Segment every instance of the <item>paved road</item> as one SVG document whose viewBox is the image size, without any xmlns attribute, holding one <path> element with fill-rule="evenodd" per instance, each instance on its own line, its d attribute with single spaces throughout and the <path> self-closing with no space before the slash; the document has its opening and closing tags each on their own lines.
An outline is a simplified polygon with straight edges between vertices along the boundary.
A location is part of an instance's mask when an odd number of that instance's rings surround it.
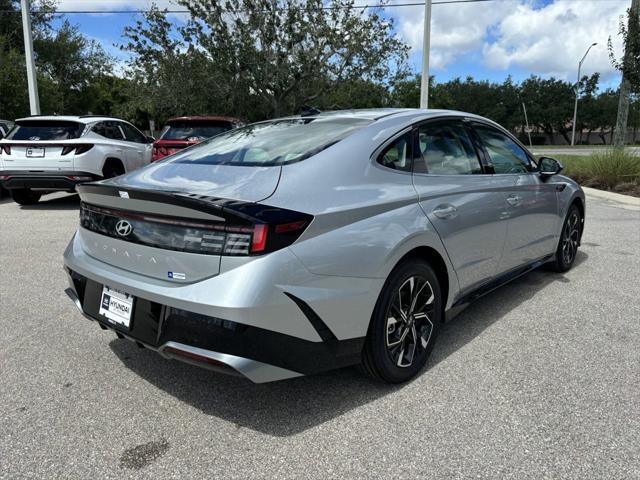
<svg viewBox="0 0 640 480">
<path fill-rule="evenodd" d="M 584 244 L 575 268 L 564 276 L 538 270 L 480 300 L 444 329 L 428 369 L 416 381 L 397 388 L 370 382 L 351 369 L 262 386 L 169 361 L 120 339 L 82 318 L 62 293 L 65 283 L 60 256 L 77 223 L 77 196 L 50 196 L 41 206 L 20 209 L 7 201 L 0 202 L 0 478 L 370 478 L 384 476 L 399 478 L 640 479 L 640 214 L 590 200 Z"/>
</svg>

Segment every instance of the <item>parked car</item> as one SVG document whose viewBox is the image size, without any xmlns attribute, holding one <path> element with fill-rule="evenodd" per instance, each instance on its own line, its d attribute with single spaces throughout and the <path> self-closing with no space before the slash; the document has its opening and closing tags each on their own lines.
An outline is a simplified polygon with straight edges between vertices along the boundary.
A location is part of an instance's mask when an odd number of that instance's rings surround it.
<svg viewBox="0 0 640 480">
<path fill-rule="evenodd" d="M 537 161 L 511 133 L 484 117 L 452 111 L 382 109 L 331 113 L 266 121 L 227 132 L 158 163 L 121 177 L 79 187 L 81 201 L 80 227 L 64 253 L 64 264 L 71 283 L 67 293 L 87 318 L 164 356 L 221 371 L 238 373 L 256 382 L 278 380 L 360 363 L 371 376 L 393 383 L 409 380 L 424 367 L 443 323 L 476 298 L 525 273 L 545 264 L 562 272 L 573 266 L 585 222 L 585 197 L 579 185 L 562 175 L 560 162 L 547 157 Z"/>
<path fill-rule="evenodd" d="M 156 161 L 192 145 L 197 144 L 209 138 L 234 128 L 236 128 L 241 125 L 241 121 L 235 118 L 222 116 L 185 116 L 168 120 L 161 133 L 159 138 L 154 144 L 153 148 L 152 161 Z"/>
<path fill-rule="evenodd" d="M 0 139 L 4 138 L 13 126 L 14 123 L 10 121 L 6 120 L 0 120 Z"/>
<path fill-rule="evenodd" d="M 14 123 L 6 120 L 0 120 L 0 140 L 6 136 L 6 135 L 12 127 Z M 0 186 L 0 198 L 2 198 L 7 195 L 7 191 L 1 184 Z"/>
<path fill-rule="evenodd" d="M 9 190 L 14 200 L 21 205 L 36 204 L 44 192 L 63 191 L 73 192 L 78 184 L 101 179 L 114 177 L 136 169 L 150 163 L 153 138 L 146 136 L 130 123 L 119 119 L 99 116 L 35 116 L 17 120 L 14 128 L 0 143 L 0 185 Z"/>
</svg>

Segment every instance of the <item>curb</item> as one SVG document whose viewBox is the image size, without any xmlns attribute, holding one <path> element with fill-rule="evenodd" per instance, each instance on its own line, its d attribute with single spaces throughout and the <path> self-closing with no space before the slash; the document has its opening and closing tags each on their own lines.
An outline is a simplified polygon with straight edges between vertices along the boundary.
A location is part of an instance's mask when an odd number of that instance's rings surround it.
<svg viewBox="0 0 640 480">
<path fill-rule="evenodd" d="M 615 204 L 620 207 L 635 210 L 640 210 L 640 198 L 632 196 L 611 192 L 587 187 L 586 187 L 582 187 L 582 188 L 586 195 L 592 197 L 608 201 Z"/>
</svg>

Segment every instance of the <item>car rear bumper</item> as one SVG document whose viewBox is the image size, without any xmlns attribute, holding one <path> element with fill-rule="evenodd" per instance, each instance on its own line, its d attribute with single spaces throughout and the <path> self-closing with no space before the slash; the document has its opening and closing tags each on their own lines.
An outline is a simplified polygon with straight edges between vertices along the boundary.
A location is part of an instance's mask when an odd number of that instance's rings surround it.
<svg viewBox="0 0 640 480">
<path fill-rule="evenodd" d="M 67 270 L 71 286 L 65 291 L 83 315 L 90 320 L 95 321 L 104 329 L 112 330 L 121 338 L 127 338 L 146 348 L 156 351 L 166 358 L 174 359 L 223 373 L 241 375 L 256 383 L 276 381 L 328 370 L 358 363 L 365 338 L 337 341 L 312 342 L 264 329 L 174 308 L 137 297 L 130 328 L 126 329 L 99 314 L 102 285 L 71 270 Z"/>
<path fill-rule="evenodd" d="M 52 191 L 56 190 L 71 191 L 75 190 L 76 185 L 101 179 L 101 177 L 86 172 L 68 171 L 48 171 L 40 172 L 18 171 L 10 171 L 0 170 L 0 186 L 9 190 L 27 188 L 37 190 L 47 190 Z"/>
<path fill-rule="evenodd" d="M 344 279 L 311 275 L 303 269 L 293 255 L 285 250 L 275 253 L 262 267 L 248 264 L 190 284 L 174 283 L 142 276 L 107 264 L 84 253 L 81 239 L 77 234 L 65 253 L 65 268 L 70 278 L 70 288 L 67 292 L 84 316 L 115 332 L 165 356 L 219 371 L 241 374 L 256 383 L 260 383 L 316 373 L 359 363 L 377 288 L 367 279 Z M 103 284 L 135 296 L 130 328 L 126 329 L 99 314 Z M 350 328 L 348 337 L 342 329 L 355 320 L 359 323 L 357 329 Z M 282 272 L 287 272 L 289 283 L 278 277 Z M 273 277 L 263 277 L 265 271 Z M 299 277 L 290 277 L 292 271 Z M 354 318 L 361 313 L 362 319 Z"/>
</svg>

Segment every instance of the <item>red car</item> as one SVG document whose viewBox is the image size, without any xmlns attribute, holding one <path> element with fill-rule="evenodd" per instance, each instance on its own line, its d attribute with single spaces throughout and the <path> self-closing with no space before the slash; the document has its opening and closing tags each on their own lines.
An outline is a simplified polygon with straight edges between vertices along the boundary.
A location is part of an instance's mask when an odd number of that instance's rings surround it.
<svg viewBox="0 0 640 480">
<path fill-rule="evenodd" d="M 154 142 L 152 154 L 152 161 L 156 161 L 181 150 L 187 147 L 201 142 L 209 138 L 231 129 L 236 128 L 243 123 L 239 120 L 232 117 L 216 116 L 190 116 L 188 117 L 179 117 L 168 120 L 161 133 L 159 139 Z"/>
</svg>

